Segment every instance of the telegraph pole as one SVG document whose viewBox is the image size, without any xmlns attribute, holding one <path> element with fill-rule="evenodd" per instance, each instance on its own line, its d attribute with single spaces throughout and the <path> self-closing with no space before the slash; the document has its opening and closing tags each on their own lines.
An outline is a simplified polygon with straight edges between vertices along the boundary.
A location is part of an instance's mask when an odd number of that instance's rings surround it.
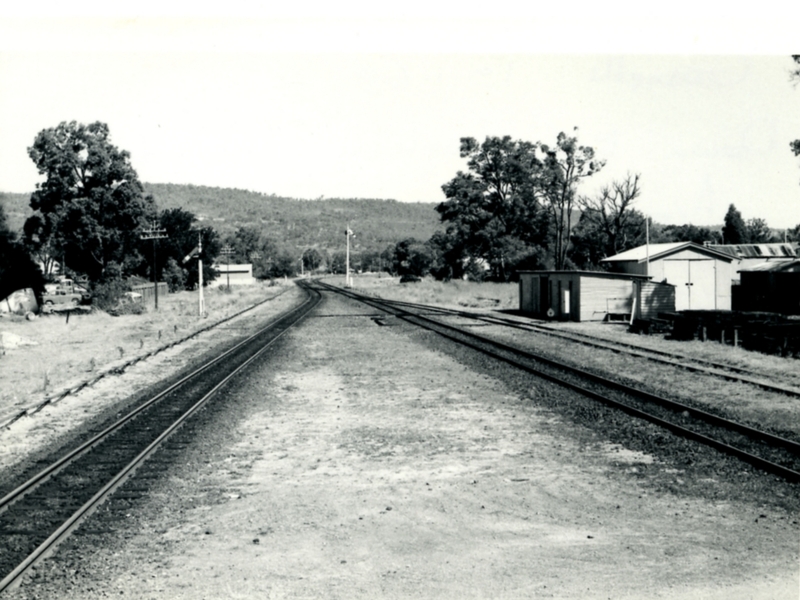
<svg viewBox="0 0 800 600">
<path fill-rule="evenodd" d="M 198 231 L 198 244 L 197 248 L 198 256 L 198 279 L 199 301 L 199 316 L 203 317 L 205 310 L 203 292 L 203 279 L 202 250 L 202 233 Z"/>
<path fill-rule="evenodd" d="M 230 245 L 227 244 L 220 250 L 220 254 L 226 256 L 226 275 L 227 289 L 230 290 L 229 270 L 230 260 L 230 256 L 234 253 L 234 249 Z"/>
<path fill-rule="evenodd" d="M 348 288 L 352 287 L 352 283 L 350 273 L 350 238 L 353 234 L 349 227 L 349 222 L 345 233 L 346 237 L 346 270 L 345 287 Z"/>
<path fill-rule="evenodd" d="M 143 240 L 153 240 L 153 271 L 154 293 L 154 306 L 155 310 L 158 310 L 158 293 L 157 270 L 157 256 L 156 251 L 158 239 L 167 239 L 166 230 L 157 227 L 157 223 L 154 221 L 149 229 L 144 230 L 140 237 Z"/>
</svg>

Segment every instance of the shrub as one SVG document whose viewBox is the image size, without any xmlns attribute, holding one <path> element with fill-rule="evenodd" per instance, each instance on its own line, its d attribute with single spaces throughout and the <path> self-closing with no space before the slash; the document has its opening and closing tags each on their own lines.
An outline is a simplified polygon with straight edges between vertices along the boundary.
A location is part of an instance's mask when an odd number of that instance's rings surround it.
<svg viewBox="0 0 800 600">
<path fill-rule="evenodd" d="M 414 283 L 422 281 L 420 280 L 422 279 L 418 276 L 413 274 L 406 274 L 402 275 L 399 282 L 402 283 Z"/>
<path fill-rule="evenodd" d="M 107 312 L 112 315 L 117 316 L 124 314 L 141 314 L 145 312 L 141 299 L 137 300 L 133 298 L 129 297 L 130 287 L 129 283 L 122 278 L 116 277 L 102 282 L 95 283 L 92 290 L 94 306 Z"/>
<path fill-rule="evenodd" d="M 187 271 L 181 267 L 175 259 L 171 257 L 169 257 L 165 268 L 163 272 L 163 277 L 166 282 L 171 293 L 182 291 L 185 289 L 187 278 Z"/>
</svg>

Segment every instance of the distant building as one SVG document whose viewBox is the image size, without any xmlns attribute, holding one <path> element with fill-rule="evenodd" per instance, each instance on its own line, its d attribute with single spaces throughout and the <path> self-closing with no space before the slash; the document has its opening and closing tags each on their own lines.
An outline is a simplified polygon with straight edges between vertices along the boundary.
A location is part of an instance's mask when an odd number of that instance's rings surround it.
<svg viewBox="0 0 800 600">
<path fill-rule="evenodd" d="M 641 246 L 602 260 L 613 273 L 648 276 L 654 282 L 668 283 L 675 286 L 675 310 L 731 310 L 731 288 L 734 257 L 711 246 L 703 246 L 690 242 L 675 242 Z"/>
<path fill-rule="evenodd" d="M 256 283 L 252 273 L 252 264 L 223 264 L 213 265 L 219 274 L 215 282 L 219 285 L 228 285 L 228 281 L 231 286 L 236 285 L 252 285 Z"/>
</svg>

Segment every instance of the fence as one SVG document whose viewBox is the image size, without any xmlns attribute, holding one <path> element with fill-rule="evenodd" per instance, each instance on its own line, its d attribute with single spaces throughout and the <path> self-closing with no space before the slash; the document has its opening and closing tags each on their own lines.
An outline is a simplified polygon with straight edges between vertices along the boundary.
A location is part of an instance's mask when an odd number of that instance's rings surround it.
<svg viewBox="0 0 800 600">
<path fill-rule="evenodd" d="M 142 303 L 154 303 L 155 294 L 154 287 L 152 283 L 144 284 L 132 286 L 132 291 L 142 294 Z M 168 286 L 166 282 L 158 282 L 158 293 L 160 297 L 165 297 L 168 292 Z"/>
</svg>

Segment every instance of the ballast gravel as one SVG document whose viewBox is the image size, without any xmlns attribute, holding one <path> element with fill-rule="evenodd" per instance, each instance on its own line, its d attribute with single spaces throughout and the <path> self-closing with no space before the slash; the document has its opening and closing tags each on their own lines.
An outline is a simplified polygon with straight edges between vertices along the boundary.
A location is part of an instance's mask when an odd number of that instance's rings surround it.
<svg viewBox="0 0 800 600">
<path fill-rule="evenodd" d="M 718 474 L 708 451 L 676 443 L 668 434 L 656 432 L 659 444 L 645 445 L 628 431 L 615 437 L 617 417 L 582 407 L 585 401 L 554 387 L 497 367 L 394 319 L 377 319 L 374 309 L 329 296 L 306 322 L 286 336 L 274 352 L 222 393 L 214 418 L 194 429 L 195 438 L 172 452 L 169 464 L 140 497 L 108 503 L 8 598 L 433 598 L 796 599 L 800 588 L 797 488 L 721 458 Z M 645 438 L 653 432 L 643 425 L 638 434 Z"/>
</svg>

